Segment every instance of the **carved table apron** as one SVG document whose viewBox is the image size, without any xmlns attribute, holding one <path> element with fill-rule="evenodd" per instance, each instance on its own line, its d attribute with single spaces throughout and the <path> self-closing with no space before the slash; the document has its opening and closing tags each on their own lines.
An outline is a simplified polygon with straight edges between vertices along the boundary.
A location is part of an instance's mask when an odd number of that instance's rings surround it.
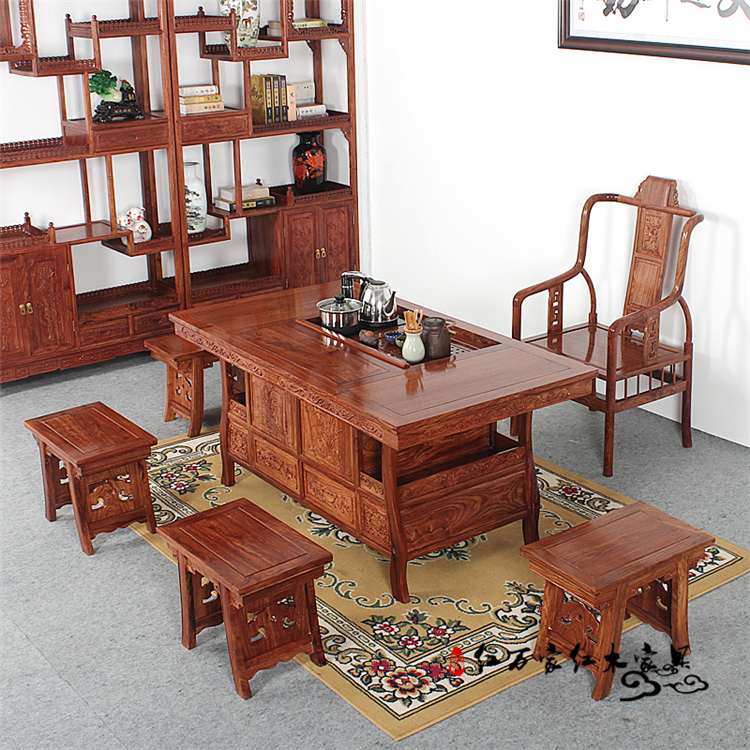
<svg viewBox="0 0 750 750">
<path fill-rule="evenodd" d="M 241 464 L 391 560 L 390 580 L 394 597 L 408 603 L 406 562 L 517 520 L 523 520 L 523 543 L 537 540 L 539 504 L 531 441 L 531 413 L 538 408 L 592 393 L 595 369 L 458 320 L 453 327 L 454 352 L 449 357 L 409 366 L 307 323 L 317 316 L 316 303 L 339 292 L 338 281 L 320 285 L 280 291 L 173 313 L 176 333 L 218 357 L 222 363 L 223 397 L 221 427 L 222 482 L 227 486 L 234 484 L 234 462 Z M 516 416 L 517 437 L 500 434 L 495 423 Z M 401 309 L 415 307 L 402 301 Z M 443 315 L 425 309 L 426 315 Z"/>
</svg>

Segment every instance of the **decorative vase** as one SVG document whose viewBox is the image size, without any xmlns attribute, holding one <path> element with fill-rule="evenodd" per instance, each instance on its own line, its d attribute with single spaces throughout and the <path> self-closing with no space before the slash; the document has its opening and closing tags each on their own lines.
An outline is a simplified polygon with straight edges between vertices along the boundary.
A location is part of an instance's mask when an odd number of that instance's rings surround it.
<svg viewBox="0 0 750 750">
<path fill-rule="evenodd" d="M 194 234 L 204 231 L 206 227 L 207 207 L 207 201 L 204 183 L 198 172 L 199 162 L 184 162 L 185 198 L 188 230 L 188 234 Z"/>
<path fill-rule="evenodd" d="M 402 355 L 404 359 L 411 364 L 415 364 L 421 362 L 425 357 L 425 347 L 421 337 L 421 329 L 417 332 L 411 332 L 405 331 L 405 340 L 402 347 Z"/>
<path fill-rule="evenodd" d="M 313 193 L 321 190 L 325 182 L 326 176 L 326 163 L 327 159 L 325 148 L 318 142 L 319 132 L 304 132 L 298 134 L 300 141 L 294 148 L 292 152 L 292 161 L 295 189 L 301 193 Z"/>
<path fill-rule="evenodd" d="M 235 13 L 237 43 L 240 48 L 256 47 L 260 29 L 260 0 L 220 0 L 220 11 L 222 15 L 228 16 L 233 9 Z M 231 45 L 231 32 L 224 32 L 227 47 Z"/>
</svg>

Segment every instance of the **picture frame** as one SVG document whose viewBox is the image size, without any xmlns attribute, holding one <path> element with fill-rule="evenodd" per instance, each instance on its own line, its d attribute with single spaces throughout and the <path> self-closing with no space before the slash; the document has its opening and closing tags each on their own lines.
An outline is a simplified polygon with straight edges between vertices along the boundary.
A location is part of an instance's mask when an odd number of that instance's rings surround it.
<svg viewBox="0 0 750 750">
<path fill-rule="evenodd" d="M 558 0 L 558 47 L 562 48 L 672 57 L 750 65 L 750 0 Z"/>
</svg>

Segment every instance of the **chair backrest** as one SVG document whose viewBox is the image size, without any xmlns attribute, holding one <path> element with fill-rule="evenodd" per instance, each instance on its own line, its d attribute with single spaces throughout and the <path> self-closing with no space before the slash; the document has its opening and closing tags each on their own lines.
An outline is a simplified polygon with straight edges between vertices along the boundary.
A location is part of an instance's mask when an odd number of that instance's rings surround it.
<svg viewBox="0 0 750 750">
<path fill-rule="evenodd" d="M 664 206 L 679 207 L 676 184 L 675 180 L 649 176 L 641 183 L 635 196 L 637 200 L 650 208 L 639 208 L 637 212 L 635 236 L 629 276 L 626 292 L 623 314 L 627 315 L 654 304 L 661 299 L 672 240 L 672 213 L 661 212 L 652 207 Z M 647 327 L 658 338 L 658 315 L 632 327 L 646 334 Z"/>
</svg>

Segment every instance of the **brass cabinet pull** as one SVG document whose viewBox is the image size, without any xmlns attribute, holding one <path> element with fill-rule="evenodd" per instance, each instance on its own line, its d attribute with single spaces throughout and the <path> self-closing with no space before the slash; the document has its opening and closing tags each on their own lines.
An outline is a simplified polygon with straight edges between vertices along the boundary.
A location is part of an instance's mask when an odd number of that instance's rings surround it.
<svg viewBox="0 0 750 750">
<path fill-rule="evenodd" d="M 27 302 L 26 305 L 26 310 L 27 314 L 33 314 L 34 310 L 31 302 Z"/>
<path fill-rule="evenodd" d="M 317 259 L 318 257 L 318 260 L 321 256 L 321 252 L 319 248 L 316 248 L 315 253 Z"/>
<path fill-rule="evenodd" d="M 320 257 L 325 258 L 326 256 L 326 252 L 325 247 L 322 247 L 320 253 L 321 251 L 321 253 Z"/>
<path fill-rule="evenodd" d="M 26 313 L 26 309 L 24 304 L 22 302 L 19 306 L 20 313 L 21 315 L 25 315 Z"/>
</svg>

